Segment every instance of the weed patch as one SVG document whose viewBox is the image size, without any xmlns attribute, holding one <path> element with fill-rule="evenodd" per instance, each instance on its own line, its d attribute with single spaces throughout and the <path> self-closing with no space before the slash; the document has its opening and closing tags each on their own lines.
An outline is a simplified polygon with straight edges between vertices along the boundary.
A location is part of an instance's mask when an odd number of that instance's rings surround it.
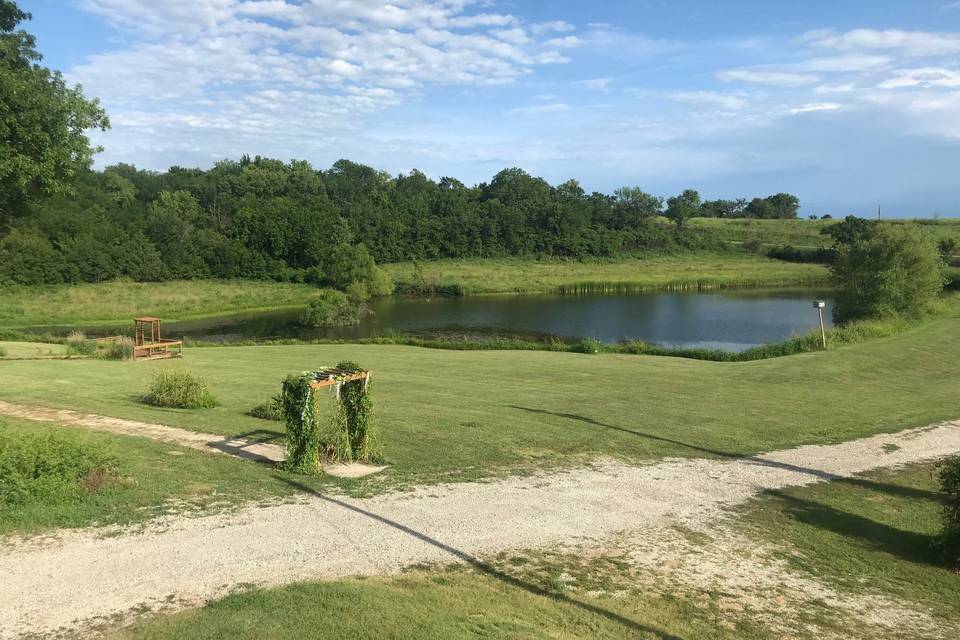
<svg viewBox="0 0 960 640">
<path fill-rule="evenodd" d="M 205 380 L 185 371 L 167 370 L 157 372 L 151 382 L 148 392 L 143 398 L 143 402 L 154 406 L 189 409 L 210 408 L 218 405 L 216 398 L 212 395 Z"/>
</svg>

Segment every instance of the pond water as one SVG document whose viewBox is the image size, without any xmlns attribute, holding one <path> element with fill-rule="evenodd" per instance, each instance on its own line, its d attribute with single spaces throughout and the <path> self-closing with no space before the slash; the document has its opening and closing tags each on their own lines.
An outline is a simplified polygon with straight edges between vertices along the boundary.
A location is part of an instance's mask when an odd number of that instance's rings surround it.
<svg viewBox="0 0 960 640">
<path fill-rule="evenodd" d="M 636 339 L 671 347 L 712 348 L 739 351 L 818 328 L 817 310 L 810 303 L 815 299 L 827 300 L 825 319 L 828 323 L 832 299 L 827 291 L 804 289 L 799 290 L 734 290 L 710 292 L 666 292 L 614 295 L 519 295 L 426 299 L 380 298 L 372 303 L 373 314 L 356 327 L 330 330 L 307 328 L 298 323 L 300 311 L 290 310 L 258 313 L 196 321 L 173 322 L 164 325 L 166 336 L 222 341 L 255 340 L 278 338 L 365 338 L 393 331 L 418 334 L 489 335 L 498 333 L 527 336 L 588 337 L 608 342 Z M 88 335 L 104 335 L 118 328 L 87 329 Z"/>
</svg>

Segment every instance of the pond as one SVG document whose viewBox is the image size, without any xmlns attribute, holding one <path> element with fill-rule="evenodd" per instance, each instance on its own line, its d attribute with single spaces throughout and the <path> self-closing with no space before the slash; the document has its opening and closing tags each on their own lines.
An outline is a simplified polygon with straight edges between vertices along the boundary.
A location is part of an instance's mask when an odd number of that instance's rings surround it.
<svg viewBox="0 0 960 640">
<path fill-rule="evenodd" d="M 615 295 L 515 295 L 428 299 L 381 298 L 372 302 L 373 314 L 356 327 L 328 330 L 308 328 L 298 324 L 299 310 L 286 310 L 165 324 L 165 336 L 222 341 L 255 340 L 278 338 L 361 338 L 395 332 L 435 335 L 488 335 L 588 337 L 607 342 L 642 340 L 670 347 L 709 348 L 739 351 L 818 328 L 817 313 L 810 302 L 815 299 L 827 300 L 825 319 L 828 323 L 832 299 L 829 291 L 801 289 L 797 290 L 734 290 L 707 292 L 663 292 Z M 88 328 L 87 335 L 103 335 L 117 329 Z"/>
</svg>

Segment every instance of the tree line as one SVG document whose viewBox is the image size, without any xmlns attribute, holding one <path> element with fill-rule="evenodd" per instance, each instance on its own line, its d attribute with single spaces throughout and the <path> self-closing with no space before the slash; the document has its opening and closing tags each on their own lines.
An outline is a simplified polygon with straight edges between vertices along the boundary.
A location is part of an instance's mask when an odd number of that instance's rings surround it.
<svg viewBox="0 0 960 640">
<path fill-rule="evenodd" d="M 127 277 L 137 280 L 219 277 L 265 278 L 313 282 L 343 286 L 377 263 L 416 259 L 542 255 L 580 258 L 656 249 L 714 247 L 717 243 L 704 232 L 688 228 L 683 222 L 694 216 L 796 218 L 798 199 L 783 193 L 739 206 L 736 201 L 702 201 L 695 190 L 665 200 L 629 186 L 610 194 L 588 193 L 573 179 L 556 186 L 516 168 L 502 170 L 486 183 L 470 187 L 451 177 L 435 181 L 418 171 L 396 176 L 347 160 L 339 160 L 327 171 L 316 170 L 307 162 L 244 157 L 239 161 L 221 161 L 209 170 L 174 167 L 163 173 L 118 164 L 100 171 L 85 171 L 71 180 L 69 193 L 54 194 L 7 209 L 0 241 L 0 279 L 21 284 L 98 281 Z"/>
</svg>

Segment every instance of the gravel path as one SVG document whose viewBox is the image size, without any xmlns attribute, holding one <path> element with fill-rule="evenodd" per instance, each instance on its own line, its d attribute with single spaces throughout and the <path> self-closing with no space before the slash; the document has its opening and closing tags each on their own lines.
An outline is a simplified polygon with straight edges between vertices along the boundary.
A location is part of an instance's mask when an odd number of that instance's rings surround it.
<svg viewBox="0 0 960 640">
<path fill-rule="evenodd" d="M 302 580 L 391 573 L 414 563 L 462 561 L 506 549 L 532 549 L 599 541 L 622 533 L 665 530 L 676 525 L 699 526 L 722 518 L 729 507 L 742 503 L 764 490 L 804 485 L 874 469 L 936 458 L 960 451 L 960 421 L 889 435 L 882 435 L 832 446 L 808 446 L 737 460 L 674 459 L 638 467 L 604 460 L 590 468 L 493 482 L 442 485 L 363 500 L 314 494 L 298 502 L 205 517 L 164 519 L 143 529 L 106 537 L 98 529 L 64 532 L 45 539 L 5 540 L 0 555 L 0 638 L 14 637 L 24 632 L 47 633 L 145 609 L 168 609 L 196 605 L 245 584 L 276 585 Z"/>
</svg>

